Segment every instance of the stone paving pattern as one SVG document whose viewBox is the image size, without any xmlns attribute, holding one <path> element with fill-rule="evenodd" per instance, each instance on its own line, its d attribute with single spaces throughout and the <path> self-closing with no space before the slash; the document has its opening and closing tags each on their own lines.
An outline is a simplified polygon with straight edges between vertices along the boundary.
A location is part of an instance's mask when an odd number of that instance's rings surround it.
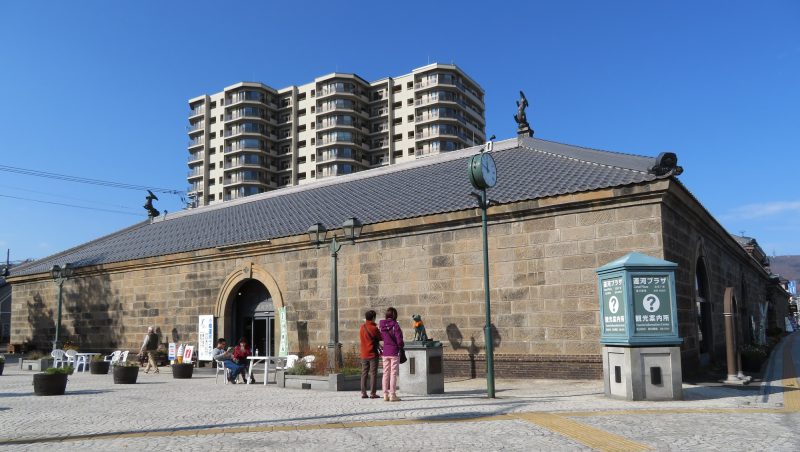
<svg viewBox="0 0 800 452">
<path fill-rule="evenodd" d="M 601 380 L 497 380 L 497 400 L 485 398 L 485 379 L 447 380 L 445 395 L 417 396 L 403 394 L 400 404 L 360 398 L 358 393 L 334 393 L 283 389 L 270 385 L 222 385 L 207 368 L 198 369 L 191 380 L 173 380 L 167 367 L 158 375 L 140 373 L 137 385 L 114 385 L 110 375 L 77 374 L 70 377 L 65 397 L 35 397 L 32 392 L 32 372 L 19 371 L 8 364 L 0 381 L 0 450 L 45 450 L 54 446 L 75 450 L 94 448 L 101 450 L 142 450 L 148 448 L 172 450 L 349 450 L 368 447 L 389 450 L 743 450 L 795 451 L 800 449 L 800 412 L 784 408 L 784 402 L 797 397 L 797 369 L 800 364 L 800 334 L 795 334 L 775 352 L 765 379 L 769 384 L 741 388 L 684 384 L 685 401 L 629 402 L 604 398 Z"/>
</svg>

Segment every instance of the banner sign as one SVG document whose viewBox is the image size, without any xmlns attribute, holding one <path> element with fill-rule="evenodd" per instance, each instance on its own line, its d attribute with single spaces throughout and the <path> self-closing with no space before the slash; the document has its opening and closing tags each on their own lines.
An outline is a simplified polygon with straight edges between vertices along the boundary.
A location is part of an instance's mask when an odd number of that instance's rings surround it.
<svg viewBox="0 0 800 452">
<path fill-rule="evenodd" d="M 284 357 L 288 356 L 288 339 L 287 326 L 286 309 L 287 308 L 283 307 L 279 309 L 280 333 L 279 350 L 279 356 Z"/>
<path fill-rule="evenodd" d="M 625 317 L 626 311 L 624 299 L 624 286 L 622 277 L 616 277 L 602 280 L 602 299 L 604 304 L 605 310 L 602 321 L 605 334 L 625 334 Z"/>
<path fill-rule="evenodd" d="M 198 361 L 210 361 L 212 358 L 212 351 L 214 347 L 213 330 L 214 315 L 200 315 L 199 318 L 198 343 Z"/>
<path fill-rule="evenodd" d="M 176 343 L 174 343 L 170 342 L 168 346 L 168 360 L 173 361 L 176 359 Z"/>
<path fill-rule="evenodd" d="M 192 358 L 194 350 L 194 346 L 188 345 L 184 348 L 183 361 L 183 363 L 192 363 Z"/>
<path fill-rule="evenodd" d="M 633 275 L 632 284 L 634 303 L 634 327 L 636 332 L 659 333 L 670 333 L 672 329 L 672 323 L 674 314 L 671 309 L 670 276 L 661 274 L 657 275 Z"/>
</svg>

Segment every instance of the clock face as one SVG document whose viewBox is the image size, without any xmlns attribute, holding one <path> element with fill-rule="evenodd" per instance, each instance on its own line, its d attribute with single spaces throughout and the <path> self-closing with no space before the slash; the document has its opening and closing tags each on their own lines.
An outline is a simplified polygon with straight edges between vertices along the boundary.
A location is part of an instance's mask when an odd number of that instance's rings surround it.
<svg viewBox="0 0 800 452">
<path fill-rule="evenodd" d="M 469 177 L 473 186 L 478 189 L 484 189 L 492 187 L 496 184 L 497 177 L 495 163 L 492 157 L 487 153 L 473 155 L 469 162 Z"/>
<path fill-rule="evenodd" d="M 484 182 L 487 187 L 494 187 L 497 181 L 497 177 L 496 168 L 494 160 L 488 153 L 483 153 L 481 159 L 482 171 Z"/>
</svg>

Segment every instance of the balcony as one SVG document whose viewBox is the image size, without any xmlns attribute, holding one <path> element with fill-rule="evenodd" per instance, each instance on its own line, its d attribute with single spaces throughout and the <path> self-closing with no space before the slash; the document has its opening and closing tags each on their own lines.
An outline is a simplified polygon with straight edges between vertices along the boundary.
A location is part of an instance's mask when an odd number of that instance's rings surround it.
<svg viewBox="0 0 800 452">
<path fill-rule="evenodd" d="M 197 167 L 199 168 L 190 169 L 187 174 L 187 179 L 202 178 L 204 174 L 204 172 L 203 167 Z"/>
<path fill-rule="evenodd" d="M 356 104 L 350 105 L 344 105 L 328 104 L 326 105 L 322 105 L 317 108 L 317 114 L 329 112 L 334 111 L 358 112 Z"/>
<path fill-rule="evenodd" d="M 455 103 L 461 106 L 466 108 L 467 104 L 461 99 L 455 96 L 428 96 L 421 99 L 415 99 L 415 106 L 422 106 L 437 103 L 442 103 L 446 102 L 451 103 Z"/>
<path fill-rule="evenodd" d="M 223 181 L 223 185 L 225 186 L 241 184 L 266 184 L 268 183 L 264 178 L 257 175 L 239 174 L 235 173 L 230 176 L 225 178 Z"/>
<path fill-rule="evenodd" d="M 205 106 L 200 106 L 196 108 L 191 110 L 190 111 L 189 118 L 191 119 L 197 116 L 199 116 L 205 114 Z"/>
<path fill-rule="evenodd" d="M 417 131 L 415 135 L 417 139 L 426 139 L 440 137 L 453 137 L 461 139 L 465 141 L 469 139 L 466 134 L 462 132 L 453 130 L 452 131 L 432 130 L 424 130 L 422 131 Z"/>
<path fill-rule="evenodd" d="M 317 156 L 317 164 L 339 160 L 346 160 L 359 161 L 362 159 L 358 158 L 358 154 L 352 150 L 341 150 L 343 151 L 331 152 L 324 152 Z"/>
<path fill-rule="evenodd" d="M 422 123 L 430 121 L 443 120 L 449 120 L 456 121 L 466 126 L 466 121 L 463 116 L 451 113 L 443 113 L 433 112 L 428 114 L 418 115 L 415 118 L 415 123 Z"/>
<path fill-rule="evenodd" d="M 232 161 L 224 163 L 224 168 L 225 170 L 237 168 L 261 168 L 266 166 L 262 162 L 258 161 L 249 161 L 245 159 L 237 159 Z"/>
<path fill-rule="evenodd" d="M 203 132 L 205 129 L 205 121 L 199 121 L 199 122 L 192 124 L 191 123 L 188 127 L 188 134 L 191 135 L 198 132 Z"/>
<path fill-rule="evenodd" d="M 229 154 L 227 153 L 248 152 L 268 152 L 268 148 L 262 145 L 248 144 L 238 144 L 240 145 L 225 146 L 222 153 Z"/>
<path fill-rule="evenodd" d="M 204 138 L 201 136 L 189 141 L 188 144 L 188 149 L 191 149 L 204 145 Z"/>
<path fill-rule="evenodd" d="M 199 161 L 203 160 L 205 156 L 205 152 L 199 152 L 195 153 L 190 153 L 190 154 L 187 159 L 188 162 L 192 162 Z"/>
<path fill-rule="evenodd" d="M 225 100 L 225 105 L 228 106 L 237 104 L 242 103 L 253 103 L 266 104 L 266 96 L 261 93 L 246 91 L 235 93 L 229 96 Z"/>
<path fill-rule="evenodd" d="M 235 110 L 228 114 L 224 116 L 225 121 L 232 121 L 242 119 L 259 119 L 264 121 L 268 121 L 267 117 L 266 112 L 260 111 Z"/>
</svg>

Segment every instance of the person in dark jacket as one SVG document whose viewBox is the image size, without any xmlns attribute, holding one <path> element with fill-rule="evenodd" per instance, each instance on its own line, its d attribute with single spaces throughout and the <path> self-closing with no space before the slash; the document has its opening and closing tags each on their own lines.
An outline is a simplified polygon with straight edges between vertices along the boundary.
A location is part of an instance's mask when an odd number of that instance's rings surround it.
<svg viewBox="0 0 800 452">
<path fill-rule="evenodd" d="M 400 352 L 404 345 L 402 331 L 399 325 L 396 321 L 397 317 L 397 309 L 390 307 L 386 310 L 385 319 L 380 321 L 379 326 L 383 343 L 383 375 L 382 384 L 384 395 L 384 400 L 395 402 L 402 400 L 396 394 L 397 379 L 399 372 L 399 358 Z"/>
<path fill-rule="evenodd" d="M 378 360 L 380 355 L 379 346 L 381 335 L 375 322 L 376 314 L 375 310 L 368 310 L 365 314 L 365 321 L 360 328 L 360 354 L 362 371 L 361 376 L 361 398 L 377 398 L 377 372 Z M 369 387 L 371 392 L 369 396 L 367 394 L 367 380 L 369 377 Z"/>
</svg>

